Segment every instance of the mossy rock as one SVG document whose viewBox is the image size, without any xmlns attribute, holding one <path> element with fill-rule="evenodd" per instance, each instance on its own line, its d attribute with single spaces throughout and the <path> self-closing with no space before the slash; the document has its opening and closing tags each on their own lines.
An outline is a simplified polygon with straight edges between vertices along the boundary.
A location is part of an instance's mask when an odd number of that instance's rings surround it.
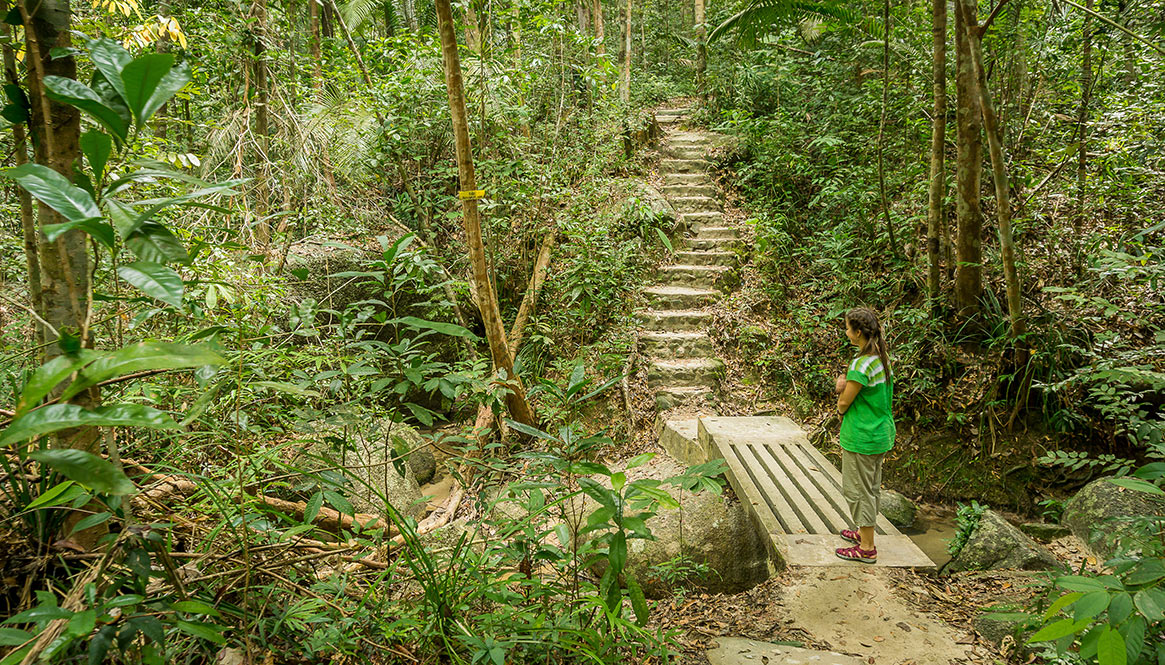
<svg viewBox="0 0 1165 665">
<path fill-rule="evenodd" d="M 913 526 L 916 518 L 918 509 L 916 505 L 903 495 L 895 491 L 882 489 L 880 493 L 879 506 L 881 514 L 885 517 L 895 526 L 901 528 L 909 528 Z"/>
<path fill-rule="evenodd" d="M 1128 518 L 1145 517 L 1165 518 L 1165 497 L 1118 486 L 1105 477 L 1088 484 L 1066 503 L 1061 521 L 1079 538 L 1085 542 L 1098 554 L 1104 557 L 1111 557 L 1122 549 L 1137 550 L 1142 548 L 1141 536 L 1127 522 Z"/>
<path fill-rule="evenodd" d="M 963 547 L 943 569 L 946 574 L 971 570 L 1014 569 L 1019 570 L 1057 570 L 1062 566 L 1047 549 L 1027 536 L 996 512 L 989 510 L 984 512 L 974 532 Z"/>
</svg>

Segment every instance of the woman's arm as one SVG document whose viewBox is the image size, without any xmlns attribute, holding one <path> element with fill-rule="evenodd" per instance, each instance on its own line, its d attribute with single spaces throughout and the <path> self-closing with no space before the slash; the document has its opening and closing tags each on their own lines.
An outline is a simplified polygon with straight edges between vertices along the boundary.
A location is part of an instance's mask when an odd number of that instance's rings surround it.
<svg viewBox="0 0 1165 665">
<path fill-rule="evenodd" d="M 845 388 L 838 397 L 837 408 L 839 415 L 844 415 L 862 388 L 862 384 L 856 381 L 848 380 L 846 384 Z"/>
</svg>

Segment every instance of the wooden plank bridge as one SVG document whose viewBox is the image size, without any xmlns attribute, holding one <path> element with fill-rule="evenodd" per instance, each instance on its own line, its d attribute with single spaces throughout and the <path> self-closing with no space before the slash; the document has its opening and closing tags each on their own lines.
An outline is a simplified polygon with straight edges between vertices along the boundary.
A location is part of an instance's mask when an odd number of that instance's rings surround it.
<svg viewBox="0 0 1165 665">
<path fill-rule="evenodd" d="M 838 559 L 832 551 L 845 544 L 838 535 L 842 529 L 853 528 L 841 489 L 841 474 L 809 441 L 803 430 L 790 420 L 782 417 L 703 417 L 697 421 L 667 422 L 660 443 L 678 460 L 691 464 L 718 458 L 726 460 L 728 479 L 740 500 L 746 504 L 756 526 L 769 536 L 766 543 L 777 566 L 824 566 L 869 565 Z M 877 566 L 890 567 L 933 568 L 935 564 L 906 536 L 902 534 L 884 517 L 879 515 L 876 528 Z"/>
</svg>

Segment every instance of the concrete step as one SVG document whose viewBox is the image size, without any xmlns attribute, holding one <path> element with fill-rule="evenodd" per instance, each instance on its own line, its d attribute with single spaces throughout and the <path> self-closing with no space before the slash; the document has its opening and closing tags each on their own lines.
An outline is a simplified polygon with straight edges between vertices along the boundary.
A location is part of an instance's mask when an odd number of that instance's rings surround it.
<svg viewBox="0 0 1165 665">
<path fill-rule="evenodd" d="M 699 387 L 716 388 L 724 374 L 724 362 L 717 358 L 685 358 L 668 360 L 654 360 L 648 365 L 647 376 L 649 387 Z"/>
<path fill-rule="evenodd" d="M 660 268 L 658 274 L 659 282 L 665 285 L 697 287 L 710 289 L 716 288 L 724 282 L 726 274 L 731 268 L 723 266 L 695 265 L 673 265 Z"/>
<path fill-rule="evenodd" d="M 736 238 L 691 238 L 686 241 L 688 247 L 693 250 L 724 250 L 739 245 L 741 241 Z"/>
<path fill-rule="evenodd" d="M 705 185 L 713 183 L 710 178 L 706 173 L 664 173 L 663 178 L 664 186 L 689 185 Z"/>
<path fill-rule="evenodd" d="M 737 239 L 739 236 L 738 230 L 733 227 L 721 227 L 705 226 L 698 231 L 697 239 Z"/>
<path fill-rule="evenodd" d="M 719 211 L 702 211 L 700 212 L 684 212 L 678 214 L 678 220 L 684 229 L 691 232 L 697 233 L 705 227 L 724 227 L 723 213 Z"/>
<path fill-rule="evenodd" d="M 639 334 L 639 346 L 643 353 L 650 358 L 675 359 L 686 358 L 705 358 L 715 356 L 715 350 L 709 337 L 704 331 L 674 332 L 644 331 Z"/>
<path fill-rule="evenodd" d="M 656 410 L 663 411 L 684 405 L 689 405 L 716 399 L 716 393 L 710 388 L 701 386 L 689 387 L 674 386 L 676 387 L 662 387 L 655 391 Z"/>
<path fill-rule="evenodd" d="M 710 305 L 719 299 L 720 293 L 714 290 L 679 286 L 653 286 L 647 288 L 643 291 L 650 306 L 657 310 L 680 309 L 694 309 Z"/>
<path fill-rule="evenodd" d="M 676 259 L 683 264 L 713 266 L 735 267 L 738 263 L 738 257 L 736 253 L 727 251 L 694 250 L 692 251 L 680 251 L 676 253 Z"/>
<path fill-rule="evenodd" d="M 675 459 L 689 466 L 701 464 L 709 460 L 698 438 L 698 419 L 687 420 L 666 420 L 660 425 L 659 440 L 659 445 Z"/>
<path fill-rule="evenodd" d="M 710 327 L 712 316 L 710 312 L 703 310 L 648 310 L 638 312 L 636 316 L 646 330 L 669 332 L 698 331 L 705 331 Z"/>
<path fill-rule="evenodd" d="M 686 131 L 674 130 L 668 133 L 667 140 L 670 143 L 699 144 L 710 144 L 710 140 L 708 135 L 702 132 L 694 131 Z"/>
<path fill-rule="evenodd" d="M 676 197 L 686 197 L 701 196 L 714 198 L 718 196 L 717 188 L 710 184 L 696 184 L 684 185 L 666 185 L 662 188 L 662 192 L 667 198 Z"/>
<path fill-rule="evenodd" d="M 668 197 L 669 201 L 678 213 L 699 212 L 721 212 L 721 204 L 718 199 L 710 196 L 681 196 L 679 197 Z"/>
<path fill-rule="evenodd" d="M 660 167 L 661 172 L 666 174 L 671 173 L 706 173 L 712 164 L 704 159 L 680 159 L 670 158 L 661 160 Z"/>
<path fill-rule="evenodd" d="M 709 147 L 700 145 L 668 145 L 663 147 L 663 153 L 669 156 L 682 159 L 703 159 L 709 152 Z"/>
</svg>

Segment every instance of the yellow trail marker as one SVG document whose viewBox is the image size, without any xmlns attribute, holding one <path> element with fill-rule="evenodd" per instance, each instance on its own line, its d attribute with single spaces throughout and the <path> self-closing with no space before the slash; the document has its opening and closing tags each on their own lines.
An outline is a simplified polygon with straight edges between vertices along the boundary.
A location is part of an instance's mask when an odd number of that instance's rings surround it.
<svg viewBox="0 0 1165 665">
<path fill-rule="evenodd" d="M 463 190 L 458 192 L 458 198 L 461 200 L 466 200 L 483 199 L 485 195 L 485 190 Z"/>
</svg>

